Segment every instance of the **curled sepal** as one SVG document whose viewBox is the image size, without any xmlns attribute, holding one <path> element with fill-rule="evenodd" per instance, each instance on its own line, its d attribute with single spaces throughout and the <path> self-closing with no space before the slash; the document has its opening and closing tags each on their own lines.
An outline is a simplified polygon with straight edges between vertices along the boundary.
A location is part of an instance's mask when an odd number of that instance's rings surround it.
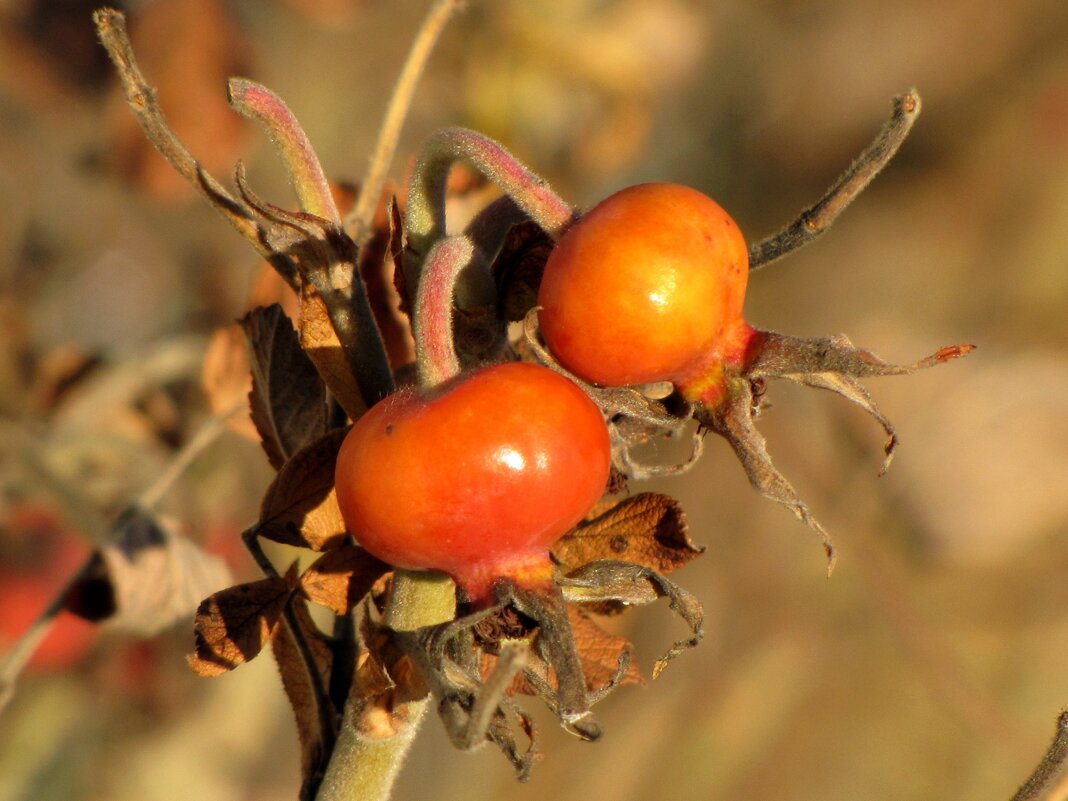
<svg viewBox="0 0 1068 801">
<path fill-rule="evenodd" d="M 633 605 L 645 605 L 663 597 L 669 598 L 670 606 L 690 628 L 692 635 L 689 639 L 677 641 L 654 665 L 652 676 L 657 678 L 669 661 L 687 649 L 696 646 L 703 637 L 703 610 L 696 597 L 651 568 L 632 563 L 606 560 L 589 563 L 562 578 L 559 583 L 564 598 L 571 603 L 601 603 L 613 601 Z"/>
<path fill-rule="evenodd" d="M 882 426 L 887 436 L 884 448 L 885 458 L 880 470 L 881 475 L 890 465 L 898 440 L 892 424 L 860 383 L 861 378 L 909 374 L 968 354 L 975 346 L 966 344 L 945 347 L 911 365 L 899 365 L 887 363 L 869 351 L 856 348 L 845 335 L 823 338 L 803 339 L 770 332 L 760 332 L 761 342 L 744 373 L 751 381 L 766 378 L 783 378 L 809 386 L 830 390 L 863 408 Z"/>
<path fill-rule="evenodd" d="M 500 644 L 494 668 L 483 681 L 474 631 L 480 624 L 501 612 L 505 605 L 501 603 L 448 622 L 411 631 L 392 631 L 391 638 L 398 651 L 415 665 L 438 702 L 438 712 L 451 742 L 460 750 L 475 750 L 489 741 L 497 745 L 513 765 L 520 780 L 526 781 L 538 757 L 536 732 L 533 722 L 508 696 L 517 677 L 525 668 L 529 657 L 530 644 L 528 640 L 514 639 Z M 521 748 L 516 730 L 526 738 L 527 746 Z"/>
<path fill-rule="evenodd" d="M 514 608 L 538 624 L 539 630 L 535 643 L 544 660 L 555 671 L 556 683 L 555 692 L 539 693 L 553 710 L 566 730 L 587 741 L 599 740 L 603 732 L 590 711 L 593 700 L 588 692 L 584 670 L 571 629 L 565 599 L 556 584 L 549 589 L 523 587 L 510 580 L 498 581 L 496 589 L 499 598 L 508 599 Z"/>
<path fill-rule="evenodd" d="M 753 418 L 754 408 L 753 388 L 751 380 L 742 377 L 732 379 L 729 394 L 718 407 L 699 407 L 695 414 L 701 424 L 725 438 L 734 450 L 751 484 L 761 495 L 786 506 L 818 536 L 826 554 L 828 576 L 833 572 L 836 560 L 835 548 L 828 532 L 813 516 L 792 485 L 775 467 L 767 450 L 766 441 L 756 428 Z"/>
<path fill-rule="evenodd" d="M 639 480 L 667 475 L 679 475 L 694 465 L 702 452 L 703 444 L 700 437 L 693 433 L 690 457 L 680 463 L 664 465 L 640 462 L 633 454 L 634 449 L 657 438 L 682 436 L 693 413 L 693 407 L 677 394 L 673 394 L 671 383 L 665 382 L 633 387 L 601 387 L 584 381 L 563 367 L 541 341 L 538 331 L 538 306 L 529 310 L 523 320 L 523 355 L 565 376 L 585 391 L 605 414 L 612 442 L 613 464 L 623 475 Z"/>
</svg>

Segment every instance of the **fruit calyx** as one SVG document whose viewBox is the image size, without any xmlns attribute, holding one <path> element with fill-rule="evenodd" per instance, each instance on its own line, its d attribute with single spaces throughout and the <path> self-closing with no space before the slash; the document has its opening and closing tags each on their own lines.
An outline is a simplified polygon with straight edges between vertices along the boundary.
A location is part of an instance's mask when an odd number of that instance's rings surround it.
<svg viewBox="0 0 1068 801">
<path fill-rule="evenodd" d="M 891 463 L 898 441 L 893 425 L 860 382 L 862 378 L 909 374 L 968 354 L 976 346 L 968 344 L 948 346 L 910 365 L 887 363 L 871 352 L 854 346 L 845 335 L 822 338 L 802 338 L 751 329 L 753 333 L 747 341 L 744 358 L 737 363 L 723 362 L 721 383 L 694 399 L 694 416 L 703 427 L 724 437 L 735 451 L 753 487 L 764 496 L 786 506 L 819 536 L 827 557 L 828 576 L 833 571 L 836 559 L 834 545 L 828 532 L 813 516 L 792 485 L 775 467 L 767 450 L 765 439 L 756 428 L 754 421 L 762 409 L 764 384 L 767 378 L 785 379 L 807 386 L 830 390 L 861 407 L 883 427 L 887 437 L 884 446 L 885 457 L 879 473 L 884 473 Z"/>
</svg>

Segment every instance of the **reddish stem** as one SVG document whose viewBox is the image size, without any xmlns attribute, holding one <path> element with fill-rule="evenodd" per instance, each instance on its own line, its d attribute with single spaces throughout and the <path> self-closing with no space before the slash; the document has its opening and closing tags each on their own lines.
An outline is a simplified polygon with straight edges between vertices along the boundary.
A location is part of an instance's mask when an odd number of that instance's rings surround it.
<svg viewBox="0 0 1068 801">
<path fill-rule="evenodd" d="M 447 179 L 451 166 L 460 161 L 468 163 L 502 189 L 522 211 L 556 239 L 576 220 L 575 211 L 549 187 L 546 182 L 523 165 L 500 144 L 477 132 L 462 128 L 445 128 L 432 135 L 425 145 L 417 164 L 410 184 L 406 217 L 409 254 L 405 266 L 407 286 L 416 286 L 422 269 L 422 261 L 435 241 L 446 235 L 445 206 Z"/>
<path fill-rule="evenodd" d="M 231 106 L 242 115 L 256 120 L 266 128 L 284 163 L 302 210 L 341 225 L 341 219 L 326 178 L 318 158 L 306 134 L 294 114 L 279 96 L 261 84 L 243 78 L 232 78 L 227 85 Z"/>
<path fill-rule="evenodd" d="M 420 385 L 427 389 L 455 377 L 461 370 L 453 339 L 453 298 L 459 273 L 471 262 L 474 247 L 465 236 L 454 236 L 439 240 L 431 249 L 426 260 L 423 274 L 416 291 L 413 318 L 417 365 Z"/>
</svg>

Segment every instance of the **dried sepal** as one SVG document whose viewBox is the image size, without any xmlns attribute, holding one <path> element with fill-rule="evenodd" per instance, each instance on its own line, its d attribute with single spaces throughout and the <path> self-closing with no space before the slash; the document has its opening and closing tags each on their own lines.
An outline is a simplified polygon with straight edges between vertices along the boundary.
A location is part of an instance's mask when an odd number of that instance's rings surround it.
<svg viewBox="0 0 1068 801">
<path fill-rule="evenodd" d="M 752 383 L 743 377 L 732 379 L 728 396 L 720 406 L 714 409 L 701 408 L 698 413 L 698 419 L 702 425 L 724 437 L 735 452 L 752 486 L 763 496 L 786 506 L 818 536 L 825 553 L 828 575 L 832 574 L 836 560 L 836 552 L 831 536 L 818 520 L 813 516 L 792 485 L 774 465 L 767 450 L 766 441 L 754 424 L 754 396 Z"/>
<path fill-rule="evenodd" d="M 281 543 L 318 551 L 330 550 L 343 544 L 349 534 L 338 507 L 334 485 L 337 454 L 347 430 L 335 429 L 303 448 L 287 461 L 268 489 L 261 505 L 259 521 L 253 530 L 254 534 Z"/>
<path fill-rule="evenodd" d="M 899 365 L 887 363 L 869 351 L 856 348 L 844 334 L 826 338 L 802 339 L 771 332 L 761 332 L 762 341 L 755 358 L 747 367 L 746 374 L 753 380 L 765 378 L 782 378 L 812 387 L 830 390 L 861 407 L 882 426 L 887 436 L 884 461 L 879 473 L 884 473 L 891 463 L 898 439 L 892 424 L 875 403 L 858 379 L 882 376 L 905 375 L 966 355 L 974 349 L 973 345 L 947 346 L 910 365 Z"/>
<path fill-rule="evenodd" d="M 474 750 L 489 742 L 496 744 L 513 765 L 520 780 L 526 781 L 537 757 L 535 728 L 533 722 L 508 696 L 518 672 L 523 669 L 530 654 L 527 644 L 514 640 L 498 651 L 504 657 L 483 676 L 481 663 L 474 647 L 474 628 L 482 621 L 493 616 L 503 608 L 503 603 L 451 621 L 413 631 L 389 632 L 389 642 L 416 667 L 438 702 L 438 711 L 451 742 L 461 750 Z M 520 747 L 514 726 L 527 738 L 527 747 Z"/>
<path fill-rule="evenodd" d="M 689 627 L 692 635 L 689 639 L 676 642 L 653 666 L 653 679 L 657 678 L 667 663 L 685 650 L 696 646 L 703 637 L 703 608 L 694 596 L 656 571 L 644 566 L 626 562 L 598 561 L 586 565 L 570 573 L 559 582 L 564 598 L 571 603 L 598 603 L 613 601 L 631 605 L 645 605 L 663 597 L 669 598 L 670 606 Z"/>
<path fill-rule="evenodd" d="M 633 450 L 658 438 L 674 438 L 683 434 L 693 414 L 693 407 L 671 390 L 671 385 L 665 382 L 635 387 L 601 387 L 584 381 L 563 367 L 541 341 L 538 332 L 538 308 L 531 308 L 523 319 L 523 338 L 520 342 L 520 356 L 537 362 L 567 377 L 586 392 L 602 410 L 606 417 L 612 442 L 613 464 L 624 476 L 639 479 L 684 473 L 694 465 L 701 454 L 703 446 L 696 432 L 692 436 L 691 455 L 682 463 L 665 465 L 644 463 L 633 456 Z"/>
<path fill-rule="evenodd" d="M 701 425 L 724 437 L 733 448 L 752 486 L 764 496 L 786 506 L 819 537 L 827 558 L 828 575 L 833 571 L 836 559 L 835 548 L 828 532 L 811 513 L 792 485 L 773 464 L 763 437 L 753 422 L 763 403 L 762 392 L 766 379 L 779 378 L 834 392 L 860 406 L 879 423 L 886 433 L 885 456 L 880 472 L 884 472 L 891 462 L 898 440 L 891 422 L 875 403 L 859 379 L 871 377 L 905 375 L 966 355 L 974 349 L 973 345 L 947 346 L 912 364 L 902 365 L 887 363 L 869 351 L 855 347 L 844 335 L 822 338 L 800 338 L 764 331 L 756 333 L 747 361 L 738 372 L 728 377 L 723 400 L 716 406 L 700 406 L 694 413 Z"/>
<path fill-rule="evenodd" d="M 325 387 L 315 366 L 301 347 L 296 333 L 281 306 L 273 303 L 270 307 L 256 307 L 239 321 L 248 341 L 252 379 L 252 388 L 249 396 L 252 419 L 270 463 L 278 471 L 298 450 L 327 433 L 329 425 L 329 406 Z"/>
</svg>

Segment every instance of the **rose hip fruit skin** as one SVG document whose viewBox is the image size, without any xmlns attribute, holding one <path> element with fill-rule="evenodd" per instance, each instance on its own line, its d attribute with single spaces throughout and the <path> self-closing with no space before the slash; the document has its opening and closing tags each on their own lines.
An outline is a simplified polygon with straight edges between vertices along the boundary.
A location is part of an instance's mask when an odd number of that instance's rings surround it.
<svg viewBox="0 0 1068 801">
<path fill-rule="evenodd" d="M 402 390 L 378 403 L 357 421 L 341 446 L 336 467 L 337 498 L 344 519 L 360 545 L 379 558 L 400 568 L 437 569 L 449 573 L 474 601 L 487 601 L 495 579 L 507 576 L 528 587 L 550 582 L 553 575 L 547 549 L 584 517 L 606 490 L 612 460 L 608 431 L 599 408 L 572 381 L 539 365 L 511 362 L 475 370 L 430 391 Z"/>
<path fill-rule="evenodd" d="M 724 362 L 740 361 L 753 332 L 741 316 L 749 271 L 747 245 L 736 223 L 716 202 L 694 189 L 674 184 L 654 183 L 633 186 L 613 194 L 587 212 L 562 236 L 548 259 L 539 292 L 539 326 L 547 345 L 561 364 L 580 378 L 606 387 L 666 381 L 684 385 L 697 381 Z"/>
</svg>

